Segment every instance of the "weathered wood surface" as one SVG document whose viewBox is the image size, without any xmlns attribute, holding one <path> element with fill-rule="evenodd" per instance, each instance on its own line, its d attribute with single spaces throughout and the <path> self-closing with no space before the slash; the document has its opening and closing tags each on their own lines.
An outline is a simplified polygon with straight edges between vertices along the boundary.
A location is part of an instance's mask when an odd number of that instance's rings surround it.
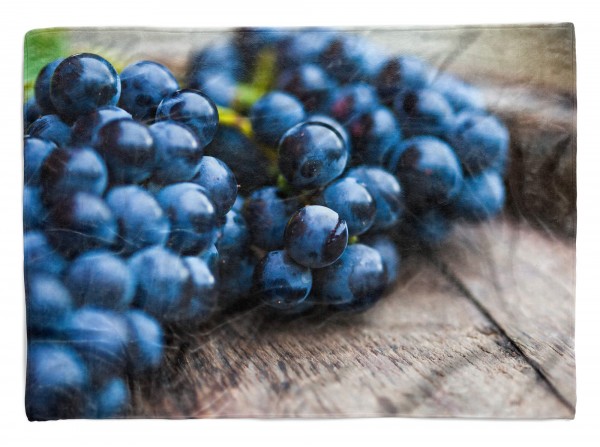
<svg viewBox="0 0 600 447">
<path fill-rule="evenodd" d="M 155 375 L 132 385 L 134 400 L 132 417 L 320 417 L 405 415 L 412 416 L 515 417 L 570 418 L 575 414 L 575 366 L 573 346 L 576 203 L 575 164 L 575 72 L 573 28 L 569 25 L 505 27 L 435 28 L 403 30 L 362 30 L 394 52 L 414 53 L 483 87 L 491 108 L 507 122 L 512 135 L 511 160 L 507 182 L 510 214 L 529 222 L 502 219 L 477 227 L 460 228 L 439 251 L 407 260 L 396 289 L 372 310 L 361 316 L 300 319 L 286 322 L 273 320 L 259 308 L 221 319 L 210 326 L 179 334 L 169 343 L 167 365 Z M 223 36 L 220 31 L 120 31 L 117 35 L 87 30 L 72 33 L 80 49 L 100 48 L 134 60 L 148 58 L 162 61 L 180 73 L 192 49 Z"/>
</svg>

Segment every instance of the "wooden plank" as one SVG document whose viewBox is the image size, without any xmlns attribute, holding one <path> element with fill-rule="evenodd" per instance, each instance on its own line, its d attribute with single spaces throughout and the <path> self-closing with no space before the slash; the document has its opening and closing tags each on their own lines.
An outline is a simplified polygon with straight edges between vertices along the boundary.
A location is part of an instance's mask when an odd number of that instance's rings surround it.
<svg viewBox="0 0 600 447">
<path fill-rule="evenodd" d="M 170 345 L 165 369 L 135 385 L 133 417 L 298 417 L 445 416 L 519 418 L 568 418 L 574 416 L 538 378 L 533 369 L 456 289 L 429 264 L 421 259 L 411 259 L 405 265 L 405 271 L 395 291 L 366 314 L 347 317 L 314 318 L 283 322 L 270 320 L 260 308 L 193 333 L 176 335 Z"/>
<path fill-rule="evenodd" d="M 533 360 L 562 396 L 574 406 L 576 401 L 574 339 L 575 281 L 575 241 L 560 239 L 533 229 L 528 224 L 499 219 L 482 225 L 457 227 L 453 238 L 438 253 L 439 258 L 454 276 L 462 282 L 474 299 L 483 306 L 529 358 Z"/>
</svg>

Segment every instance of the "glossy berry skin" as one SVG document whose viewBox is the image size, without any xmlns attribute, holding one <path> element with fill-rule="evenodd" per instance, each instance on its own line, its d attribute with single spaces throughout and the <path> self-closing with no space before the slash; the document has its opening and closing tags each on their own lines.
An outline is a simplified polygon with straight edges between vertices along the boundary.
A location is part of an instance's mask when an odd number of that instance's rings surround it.
<svg viewBox="0 0 600 447">
<path fill-rule="evenodd" d="M 237 211 L 232 208 L 226 215 L 226 220 L 221 230 L 221 235 L 216 244 L 216 249 L 218 250 L 218 254 L 223 257 L 237 257 L 242 255 L 247 248 L 250 238 L 249 230 L 241 211 Z"/>
<path fill-rule="evenodd" d="M 284 250 L 268 252 L 263 259 L 258 263 L 254 272 L 253 285 L 253 291 L 264 303 L 273 308 L 285 310 L 294 308 L 302 303 L 308 296 L 312 286 L 312 277 L 310 269 L 296 263 L 289 257 Z"/>
<path fill-rule="evenodd" d="M 161 100 L 179 89 L 178 83 L 172 73 L 163 65 L 156 62 L 144 60 L 132 64 L 126 67 L 120 74 L 121 84 L 121 93 L 119 101 L 119 106 L 130 113 L 134 119 L 145 122 L 152 121 L 156 114 L 156 110 Z"/>
<path fill-rule="evenodd" d="M 183 305 L 177 317 L 178 321 L 192 323 L 198 323 L 206 321 L 213 315 L 217 308 L 218 288 L 215 277 L 206 263 L 198 257 L 184 257 L 183 261 L 190 274 L 190 281 L 184 297 Z"/>
<path fill-rule="evenodd" d="M 150 126 L 149 129 L 153 139 L 156 152 L 156 159 L 155 168 L 152 179 L 157 183 L 162 184 L 167 184 L 186 181 L 192 179 L 199 169 L 199 164 L 204 152 L 195 134 L 187 127 L 174 121 L 161 121 Z"/>
<path fill-rule="evenodd" d="M 299 99 L 307 112 L 314 112 L 323 109 L 336 84 L 327 74 L 323 69 L 314 64 L 306 64 L 298 67 L 289 69 L 279 75 L 276 86 L 277 89 L 290 94 Z"/>
<path fill-rule="evenodd" d="M 212 99 L 218 105 L 229 107 L 234 106 L 237 98 L 238 90 L 238 85 L 236 79 L 231 73 L 214 68 L 199 70 L 192 73 L 188 82 L 188 87 L 200 91 Z"/>
<path fill-rule="evenodd" d="M 104 191 L 108 181 L 108 175 L 106 165 L 97 152 L 90 148 L 80 147 L 82 148 L 60 148 L 53 150 L 45 159 L 40 170 L 40 180 L 44 203 L 49 204 L 58 203 L 78 192 L 83 192 L 100 196 Z"/>
<path fill-rule="evenodd" d="M 293 187 L 300 189 L 313 189 L 325 185 L 341 175 L 345 168 L 349 157 L 349 152 L 341 136 L 332 128 L 325 124 L 317 122 L 307 122 L 296 125 L 285 133 L 281 139 L 278 150 L 280 172 Z"/>
<path fill-rule="evenodd" d="M 269 162 L 253 140 L 251 140 L 235 128 L 221 125 L 218 130 L 212 143 L 206 147 L 205 151 L 207 155 L 217 158 L 225 163 L 231 170 L 234 174 L 240 186 L 240 192 L 247 194 L 262 186 L 266 185 L 272 176 L 269 172 Z"/>
<path fill-rule="evenodd" d="M 506 127 L 496 117 L 478 112 L 465 111 L 456 118 L 456 125 L 450 137 L 451 143 L 465 171 L 473 175 L 486 169 L 503 165 L 507 157 L 509 145 L 509 133 Z"/>
<path fill-rule="evenodd" d="M 218 308 L 225 309 L 234 306 L 250 294 L 253 282 L 253 275 L 256 265 L 256 261 L 250 254 L 246 254 L 241 257 L 225 259 L 221 257 L 219 265 L 219 289 Z"/>
<path fill-rule="evenodd" d="M 128 361 L 128 366 L 127 371 L 136 376 L 158 368 L 162 362 L 164 351 L 164 335 L 162 327 L 156 319 L 141 310 L 131 309 L 124 313 L 129 332 Z"/>
<path fill-rule="evenodd" d="M 194 132 L 198 139 L 200 146 L 203 148 L 211 142 L 216 132 L 218 123 L 218 114 L 216 106 L 212 100 L 204 94 L 198 91 L 190 89 L 183 89 L 175 92 L 163 99 L 157 108 L 156 117 L 157 120 L 171 120 L 176 121 L 189 127 Z"/>
<path fill-rule="evenodd" d="M 66 317 L 74 308 L 74 302 L 68 290 L 58 277 L 53 275 L 38 273 L 27 277 L 26 284 L 26 298 L 27 322 L 28 334 L 35 337 L 37 334 L 50 333 L 60 327 L 63 321 Z"/>
<path fill-rule="evenodd" d="M 375 201 L 367 189 L 354 178 L 350 177 L 345 177 L 330 184 L 323 190 L 315 200 L 315 202 L 327 207 L 338 213 L 341 219 L 345 221 L 348 227 L 349 236 L 359 235 L 367 231 L 373 224 L 375 220 L 377 209 Z"/>
<path fill-rule="evenodd" d="M 108 250 L 95 250 L 86 252 L 72 261 L 65 275 L 65 283 L 77 305 L 82 306 L 87 305 L 110 309 L 121 310 L 128 308 L 133 299 L 135 291 L 135 281 L 126 262 Z"/>
<path fill-rule="evenodd" d="M 438 73 L 432 82 L 430 88 L 442 94 L 456 112 L 467 110 L 485 110 L 485 100 L 481 91 L 475 87 L 447 73 Z"/>
<path fill-rule="evenodd" d="M 24 263 L 25 277 L 39 273 L 59 276 L 65 269 L 67 264 L 64 258 L 51 246 L 43 232 L 39 231 L 28 231 L 24 236 Z"/>
<path fill-rule="evenodd" d="M 177 316 L 181 309 L 184 298 L 190 279 L 190 273 L 182 259 L 173 252 L 163 247 L 154 246 L 136 252 L 129 260 L 129 266 L 136 279 L 137 287 L 134 302 L 135 306 L 161 321 L 169 321 Z"/>
<path fill-rule="evenodd" d="M 361 239 L 361 242 L 370 247 L 378 251 L 384 264 L 387 276 L 386 286 L 389 288 L 395 283 L 399 275 L 401 263 L 401 256 L 396 245 L 392 239 L 385 234 L 374 234 Z"/>
<path fill-rule="evenodd" d="M 72 196 L 56 204 L 49 212 L 49 220 L 47 233 L 53 246 L 67 257 L 73 257 L 84 251 L 96 248 L 107 247 L 115 242 L 117 234 L 117 227 L 115 219 L 105 202 L 97 196 L 82 192 L 78 192 Z"/>
<path fill-rule="evenodd" d="M 378 251 L 365 245 L 357 243 L 349 246 L 338 261 L 324 268 L 313 271 L 313 291 L 318 301 L 327 304 L 340 311 L 362 311 L 367 309 L 380 299 L 385 290 L 387 279 L 385 266 Z"/>
<path fill-rule="evenodd" d="M 139 183 L 149 178 L 153 171 L 156 161 L 154 142 L 148 127 L 134 120 L 128 119 L 117 119 L 106 124 L 99 130 L 95 146 L 99 152 L 105 159 L 109 169 L 111 182 L 116 183 Z"/>
<path fill-rule="evenodd" d="M 115 248 L 123 255 L 129 255 L 138 250 L 153 245 L 164 245 L 170 233 L 170 225 L 169 220 L 156 200 L 150 193 L 140 187 L 133 185 L 111 188 L 106 197 L 106 203 L 111 210 L 117 222 L 119 233 Z"/>
<path fill-rule="evenodd" d="M 298 199 L 294 197 L 286 197 L 275 187 L 267 187 L 256 190 L 247 199 L 244 206 L 243 214 L 251 234 L 252 238 L 252 243 L 265 250 L 271 251 L 283 248 L 284 242 L 284 233 L 286 225 L 291 216 L 300 206 Z"/>
<path fill-rule="evenodd" d="M 25 137 L 24 142 L 24 183 L 28 186 L 40 186 L 40 172 L 43 162 L 50 153 L 57 148 L 56 144 L 52 141 L 31 137 Z"/>
<path fill-rule="evenodd" d="M 112 376 L 124 374 L 127 363 L 128 330 L 124 317 L 119 313 L 109 310 L 86 306 L 79 309 L 69 315 L 61 329 L 68 346 L 72 346 L 83 359 L 89 370 L 93 382 L 102 382 Z"/>
<path fill-rule="evenodd" d="M 38 187 L 24 186 L 23 195 L 23 220 L 24 228 L 26 231 L 43 228 L 46 223 L 48 212 L 42 201 L 41 188 Z"/>
<path fill-rule="evenodd" d="M 29 420 L 52 420 L 70 418 L 80 418 L 84 416 L 89 403 L 90 380 L 88 370 L 79 355 L 70 347 L 62 343 L 34 342 L 29 344 L 27 352 L 27 362 L 25 408 Z"/>
<path fill-rule="evenodd" d="M 458 194 L 462 186 L 463 178 L 462 171 L 458 159 L 451 147 L 441 140 L 434 137 L 422 136 L 405 140 L 397 147 L 388 167 L 390 171 L 395 172 L 405 190 L 407 205 L 414 210 L 420 210 L 448 203 Z"/>
<path fill-rule="evenodd" d="M 218 159 L 210 156 L 203 156 L 199 163 L 196 175 L 192 178 L 191 182 L 200 185 L 206 190 L 214 205 L 217 216 L 222 218 L 230 210 L 234 203 L 237 195 L 238 185 L 234 174 L 225 163 Z"/>
<path fill-rule="evenodd" d="M 346 222 L 334 211 L 326 207 L 318 205 L 308 205 L 296 212 L 290 219 L 286 227 L 284 238 L 286 251 L 293 260 L 306 267 L 313 268 L 322 268 L 335 262 L 343 253 L 348 243 L 348 228 Z"/>
<path fill-rule="evenodd" d="M 391 105 L 398 93 L 405 89 L 418 89 L 423 88 L 429 85 L 434 73 L 432 69 L 422 60 L 413 56 L 397 56 L 390 59 L 380 67 L 379 71 L 375 78 L 374 83 L 383 104 Z"/>
<path fill-rule="evenodd" d="M 402 138 L 402 133 L 399 125 L 395 117 L 390 110 L 384 107 L 378 107 L 369 111 L 357 115 L 349 121 L 346 127 L 352 140 L 353 154 L 353 160 L 358 164 L 381 165 L 388 152 Z"/>
<path fill-rule="evenodd" d="M 276 147 L 279 141 L 286 131 L 302 121 L 306 118 L 306 113 L 302 104 L 299 100 L 287 93 L 276 91 L 271 91 L 254 103 L 250 110 L 249 115 L 256 140 L 259 142 L 272 147 Z"/>
<path fill-rule="evenodd" d="M 420 90 L 406 90 L 399 94 L 394 101 L 393 108 L 404 133 L 407 136 L 429 135 L 434 136 L 443 137 L 449 133 L 452 129 L 454 124 L 454 116 L 452 107 L 441 94 L 431 89 L 422 89 Z"/>
<path fill-rule="evenodd" d="M 28 127 L 26 132 L 29 136 L 51 141 L 60 147 L 65 147 L 70 144 L 72 136 L 72 131 L 70 127 L 60 119 L 59 115 L 44 115 L 36 120 Z"/>
<path fill-rule="evenodd" d="M 505 200 L 505 190 L 501 175 L 495 171 L 490 170 L 479 173 L 475 176 L 465 178 L 462 189 L 450 206 L 452 217 L 461 218 L 471 221 L 481 221 L 490 219 L 499 213 L 503 208 Z"/>
<path fill-rule="evenodd" d="M 379 105 L 379 101 L 376 92 L 372 86 L 366 83 L 359 82 L 341 87 L 333 94 L 331 101 L 328 107 L 329 114 L 340 123 L 344 125 L 358 114 L 370 111 Z"/>
<path fill-rule="evenodd" d="M 375 202 L 376 209 L 375 220 L 370 228 L 375 231 L 386 230 L 391 228 L 398 224 L 404 216 L 405 208 L 405 202 L 404 191 L 397 179 L 387 171 L 377 167 L 362 166 L 348 170 L 347 177 L 354 178 L 357 182 L 365 187 Z"/>
<path fill-rule="evenodd" d="M 98 131 L 105 125 L 114 120 L 126 118 L 132 119 L 131 114 L 121 108 L 114 106 L 103 106 L 87 114 L 79 116 L 73 125 L 72 143 L 76 146 L 95 146 L 98 142 Z"/>
<path fill-rule="evenodd" d="M 40 108 L 42 115 L 55 114 L 56 110 L 50 96 L 50 86 L 52 77 L 56 68 L 65 58 L 59 58 L 49 63 L 42 68 L 36 79 L 34 88 L 36 101 Z"/>
<path fill-rule="evenodd" d="M 80 115 L 88 113 L 99 107 L 109 105 L 117 105 L 121 91 L 120 79 L 113 66 L 103 58 L 95 54 L 87 53 L 82 53 L 65 58 L 55 69 L 50 84 L 50 98 L 59 115 L 71 121 Z"/>
<path fill-rule="evenodd" d="M 328 125 L 338 132 L 344 141 L 348 149 L 349 153 L 352 153 L 352 143 L 349 135 L 345 128 L 337 121 L 329 116 L 324 114 L 312 114 L 307 119 L 308 122 L 320 122 Z"/>
<path fill-rule="evenodd" d="M 129 403 L 129 390 L 124 380 L 116 376 L 115 378 L 109 379 L 99 390 L 96 397 L 96 417 L 100 419 L 115 418 L 123 415 Z"/>
<path fill-rule="evenodd" d="M 23 117 L 24 131 L 26 131 L 31 124 L 38 119 L 43 115 L 40 108 L 38 106 L 34 97 L 32 97 L 24 104 Z"/>
<path fill-rule="evenodd" d="M 167 246 L 176 252 L 188 255 L 198 254 L 216 241 L 217 233 L 217 217 L 215 207 L 206 190 L 194 183 L 178 183 L 164 188 L 157 194 L 157 201 L 167 215 L 171 224 L 171 230 Z"/>
</svg>

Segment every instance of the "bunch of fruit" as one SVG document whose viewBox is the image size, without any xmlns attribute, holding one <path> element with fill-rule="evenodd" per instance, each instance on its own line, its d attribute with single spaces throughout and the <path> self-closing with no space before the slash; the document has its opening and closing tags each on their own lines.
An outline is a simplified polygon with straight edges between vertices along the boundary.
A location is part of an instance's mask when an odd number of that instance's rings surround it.
<svg viewBox="0 0 600 447">
<path fill-rule="evenodd" d="M 373 305 L 396 280 L 403 247 L 441 243 L 456 220 L 484 220 L 500 212 L 504 201 L 502 174 L 506 163 L 509 135 L 502 123 L 486 111 L 479 90 L 410 56 L 387 56 L 363 37 L 316 29 L 297 31 L 241 29 L 229 41 L 215 43 L 192 55 L 185 80 L 179 83 L 167 67 L 152 61 L 134 62 L 119 73 L 100 55 L 84 53 L 53 61 L 42 69 L 35 84 L 35 98 L 26 104 L 24 216 L 28 347 L 26 406 L 29 419 L 116 417 L 126 410 L 129 398 L 127 380 L 159 367 L 163 358 L 165 328 L 171 325 L 200 325 L 217 313 L 253 299 L 263 303 L 275 312 L 292 315 L 318 310 L 361 311 Z"/>
</svg>

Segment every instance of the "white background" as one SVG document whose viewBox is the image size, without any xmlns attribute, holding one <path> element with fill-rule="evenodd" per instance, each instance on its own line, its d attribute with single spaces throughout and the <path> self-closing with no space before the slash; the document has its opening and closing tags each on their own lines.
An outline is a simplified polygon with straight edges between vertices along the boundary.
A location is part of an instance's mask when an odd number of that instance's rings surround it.
<svg viewBox="0 0 600 447">
<path fill-rule="evenodd" d="M 0 93 L 0 219 L 0 445 L 86 446 L 141 445 L 244 445 L 251 444 L 292 446 L 314 444 L 375 446 L 389 443 L 399 445 L 498 445 L 555 442 L 559 445 L 584 445 L 598 442 L 600 383 L 600 306 L 598 252 L 600 154 L 600 76 L 598 59 L 600 54 L 599 15 L 590 1 L 565 0 L 558 2 L 527 3 L 523 0 L 471 1 L 347 1 L 328 4 L 323 1 L 296 0 L 288 3 L 259 1 L 201 0 L 172 2 L 149 0 L 134 2 L 108 0 L 76 1 L 49 0 L 44 2 L 27 0 L 20 2 L 5 0 L 0 7 Z M 577 415 L 574 421 L 486 421 L 399 419 L 379 419 L 315 421 L 282 420 L 278 421 L 244 420 L 138 421 L 65 421 L 54 423 L 28 423 L 24 411 L 25 328 L 22 265 L 21 189 L 22 185 L 22 136 L 21 129 L 23 38 L 26 31 L 35 28 L 62 26 L 108 26 L 224 27 L 238 25 L 298 26 L 303 25 L 341 25 L 382 26 L 512 23 L 540 23 L 544 22 L 574 22 L 576 31 L 578 75 L 578 240 L 576 344 L 578 391 Z"/>
</svg>

